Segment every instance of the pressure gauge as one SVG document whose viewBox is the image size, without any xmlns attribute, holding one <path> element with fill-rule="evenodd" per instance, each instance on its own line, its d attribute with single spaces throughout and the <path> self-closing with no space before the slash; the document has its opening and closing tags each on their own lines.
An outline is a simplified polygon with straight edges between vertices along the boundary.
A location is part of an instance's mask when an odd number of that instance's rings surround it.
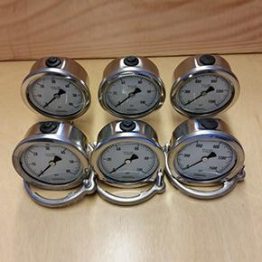
<svg viewBox="0 0 262 262">
<path fill-rule="evenodd" d="M 236 77 L 231 70 L 230 66 L 226 60 L 220 56 L 216 55 L 198 55 L 200 56 L 190 57 L 181 62 L 174 71 L 174 81 L 171 92 L 171 102 L 174 108 L 180 113 L 189 117 L 200 116 L 207 116 L 214 115 L 225 110 L 227 108 L 234 103 L 238 96 L 239 92 L 239 83 Z"/>
<path fill-rule="evenodd" d="M 103 79 L 100 85 L 99 92 L 99 100 L 103 108 L 112 114 L 118 117 L 129 118 L 136 118 L 144 116 L 159 108 L 163 103 L 165 99 L 165 92 L 164 85 L 161 79 L 160 79 L 158 70 L 155 64 L 148 59 L 143 57 L 128 56 L 128 57 L 113 60 L 104 70 Z"/>
<path fill-rule="evenodd" d="M 94 180 L 88 180 L 90 173 L 90 167 L 88 159 L 91 149 L 84 134 L 79 129 L 68 123 L 48 121 L 49 122 L 41 122 L 36 124 L 31 127 L 23 140 L 18 144 L 13 153 L 13 165 L 18 174 L 24 179 L 26 189 L 31 198 L 39 204 L 50 207 L 57 207 L 67 205 L 75 201 L 86 194 L 95 192 Z M 73 188 L 83 184 L 82 189 L 70 194 L 64 198 L 60 199 L 47 199 L 32 191 L 30 185 L 45 189 L 54 190 L 63 190 Z"/>
<path fill-rule="evenodd" d="M 244 151 L 237 139 L 225 131 L 227 129 L 224 122 L 218 119 L 204 118 L 187 120 L 174 130 L 170 144 L 166 149 L 166 168 L 168 177 L 172 184 L 184 193 L 192 197 L 206 199 L 216 198 L 224 195 L 233 189 L 238 182 L 243 180 L 245 176 L 244 167 Z M 218 186 L 219 188 L 211 191 L 194 189 L 194 187 L 202 187 L 205 186 Z"/>
<path fill-rule="evenodd" d="M 114 187 L 125 188 L 131 188 L 143 186 L 152 185 L 150 189 L 138 195 L 129 197 L 123 197 L 111 194 L 97 184 L 97 191 L 103 198 L 112 203 L 122 205 L 131 205 L 140 203 L 152 197 L 157 193 L 163 193 L 165 186 L 163 181 L 164 159 L 164 154 L 162 149 L 158 142 L 156 133 L 151 126 L 141 121 L 122 120 L 113 122 L 105 126 L 100 132 L 98 136 L 97 142 L 94 146 L 90 161 L 99 181 Z"/>
<path fill-rule="evenodd" d="M 56 57 L 46 57 L 38 60 L 32 67 L 30 72 L 23 81 L 22 88 L 22 95 L 27 105 L 41 114 L 52 118 L 63 119 L 72 119 L 81 116 L 88 108 L 91 100 L 87 82 L 89 80 L 86 72 L 82 66 L 73 60 L 68 58 Z"/>
</svg>

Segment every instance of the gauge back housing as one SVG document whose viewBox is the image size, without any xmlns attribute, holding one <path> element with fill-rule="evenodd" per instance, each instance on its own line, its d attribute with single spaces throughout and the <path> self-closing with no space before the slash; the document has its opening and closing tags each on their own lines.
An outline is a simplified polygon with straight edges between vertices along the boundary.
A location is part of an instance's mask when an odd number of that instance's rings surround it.
<svg viewBox="0 0 262 262">
<path fill-rule="evenodd" d="M 239 95 L 239 83 L 237 78 L 232 71 L 230 66 L 228 62 L 222 57 L 218 55 L 195 55 L 197 56 L 187 58 L 180 63 L 176 68 L 173 75 L 173 83 L 170 95 L 171 103 L 175 110 L 180 113 L 188 117 L 202 117 L 211 116 L 219 113 L 224 111 L 234 104 L 237 99 Z M 228 101 L 222 106 L 213 111 L 203 113 L 199 112 L 194 112 L 188 111 L 184 108 L 178 103 L 179 99 L 179 94 L 181 89 L 190 79 L 195 78 L 202 75 L 216 76 L 220 77 L 229 83 L 230 88 L 232 88 L 232 95 Z"/>
<path fill-rule="evenodd" d="M 144 57 L 138 57 L 131 56 L 115 59 L 108 64 L 104 71 L 103 75 L 103 79 L 100 85 L 98 95 L 99 101 L 101 105 L 105 110 L 110 112 L 111 114 L 121 118 L 137 118 L 145 116 L 151 113 L 151 112 L 160 108 L 164 102 L 165 98 L 165 90 L 164 85 L 159 75 L 158 69 L 154 63 L 148 59 Z M 108 90 L 113 83 L 120 79 L 125 77 L 136 77 L 145 78 L 155 86 L 157 87 L 158 97 L 157 102 L 151 107 L 147 110 L 143 112 L 133 113 L 122 113 L 118 112 L 112 108 L 108 105 L 107 100 Z"/>
<path fill-rule="evenodd" d="M 87 110 L 91 102 L 91 97 L 88 86 L 88 76 L 86 71 L 80 64 L 73 60 L 65 57 L 45 57 L 36 61 L 33 65 L 29 73 L 24 80 L 22 84 L 21 93 L 23 99 L 27 106 L 37 112 L 48 117 L 60 119 L 73 119 L 79 117 L 84 114 Z M 58 115 L 54 113 L 50 113 L 43 110 L 39 108 L 30 100 L 29 93 L 32 86 L 35 82 L 47 75 L 62 77 L 75 85 L 82 95 L 83 103 L 80 110 L 72 114 Z"/>
</svg>

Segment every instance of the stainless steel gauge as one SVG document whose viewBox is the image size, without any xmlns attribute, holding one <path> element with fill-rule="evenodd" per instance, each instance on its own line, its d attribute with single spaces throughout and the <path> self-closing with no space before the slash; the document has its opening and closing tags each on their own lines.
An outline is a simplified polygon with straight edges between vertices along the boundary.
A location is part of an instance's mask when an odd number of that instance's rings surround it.
<svg viewBox="0 0 262 262">
<path fill-rule="evenodd" d="M 174 130 L 170 145 L 166 147 L 166 169 L 169 180 L 172 184 L 184 193 L 195 198 L 206 199 L 216 198 L 224 195 L 232 190 L 240 180 L 242 182 L 245 176 L 244 167 L 244 151 L 237 139 L 225 131 L 227 129 L 225 123 L 218 119 L 206 118 L 186 120 Z M 214 190 L 208 191 L 202 186 L 219 186 Z M 202 187 L 202 189 L 196 189 Z"/>
<path fill-rule="evenodd" d="M 27 133 L 24 139 L 18 144 L 13 153 L 13 165 L 17 172 L 25 180 L 25 187 L 31 198 L 39 204 L 50 207 L 55 207 L 64 206 L 74 202 L 86 194 L 94 193 L 95 187 L 92 175 L 90 178 L 90 167 L 88 159 L 91 149 L 84 134 L 80 130 L 68 123 L 48 121 L 38 123 L 32 126 Z M 30 185 L 45 189 L 54 190 L 60 190 L 71 189 L 80 185 L 83 185 L 81 189 L 71 193 L 62 199 L 48 199 L 32 191 Z"/>
<path fill-rule="evenodd" d="M 46 57 L 38 60 L 32 67 L 30 72 L 23 81 L 22 88 L 22 95 L 27 105 L 39 113 L 52 118 L 63 119 L 72 119 L 81 116 L 88 108 L 91 100 L 87 82 L 88 78 L 87 74 L 83 67 L 72 59 L 59 57 Z"/>
<path fill-rule="evenodd" d="M 165 99 L 165 92 L 164 85 L 161 79 L 160 79 L 158 70 L 155 64 L 148 59 L 143 57 L 128 56 L 126 57 L 113 60 L 104 70 L 103 79 L 100 85 L 99 92 L 99 100 L 103 108 L 116 116 L 126 118 L 136 118 L 144 116 L 159 108 L 163 103 Z"/>
<path fill-rule="evenodd" d="M 152 197 L 157 193 L 162 193 L 165 187 L 163 179 L 164 161 L 164 154 L 162 149 L 158 142 L 156 133 L 149 125 L 141 121 L 122 120 L 113 122 L 105 126 L 99 133 L 97 141 L 91 154 L 90 162 L 98 178 L 97 191 L 103 198 L 112 203 L 122 205 L 131 205 L 140 203 Z M 114 187 L 125 188 L 131 188 L 152 185 L 150 189 L 135 196 L 125 197 L 115 195 L 106 191 L 100 186 L 103 182 L 104 183 Z"/>
<path fill-rule="evenodd" d="M 199 56 L 190 57 L 181 62 L 174 71 L 174 81 L 171 92 L 171 102 L 174 108 L 180 113 L 189 117 L 198 116 L 207 116 L 214 115 L 225 110 L 234 103 L 238 96 L 239 92 L 239 83 L 236 77 L 231 70 L 230 66 L 226 60 L 220 56 L 216 55 L 197 55 Z"/>
</svg>

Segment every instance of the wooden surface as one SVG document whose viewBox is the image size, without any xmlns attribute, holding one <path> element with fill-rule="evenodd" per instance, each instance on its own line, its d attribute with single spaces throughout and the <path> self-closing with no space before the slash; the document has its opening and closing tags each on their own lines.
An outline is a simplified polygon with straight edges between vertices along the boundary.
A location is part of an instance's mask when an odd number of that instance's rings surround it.
<svg viewBox="0 0 262 262">
<path fill-rule="evenodd" d="M 182 194 L 169 185 L 168 180 L 166 193 L 157 196 L 142 205 L 131 207 L 121 207 L 112 205 L 104 201 L 98 196 L 87 197 L 79 203 L 67 208 L 59 209 L 49 209 L 41 207 L 31 201 L 23 189 L 22 180 L 13 169 L 11 159 L 13 149 L 33 123 L 43 118 L 30 111 L 23 103 L 20 96 L 20 84 L 33 62 L 0 62 L 1 109 L 0 114 L 1 123 L 0 136 L 0 165 L 2 169 L 0 177 L 0 262 L 41 262 L 72 261 L 105 262 L 109 261 L 142 262 L 146 261 L 213 262 L 262 262 L 262 178 L 261 174 L 262 142 L 261 136 L 262 124 L 261 110 L 262 86 L 261 70 L 262 64 L 262 55 L 224 56 L 229 61 L 241 84 L 241 92 L 239 100 L 230 110 L 221 116 L 230 126 L 233 134 L 241 141 L 246 153 L 246 180 L 237 186 L 234 191 L 223 198 L 211 201 L 194 200 Z M 97 98 L 97 88 L 102 76 L 102 72 L 109 60 L 84 60 L 79 61 L 89 73 L 91 90 L 93 99 L 90 110 L 74 123 L 88 135 L 91 141 L 95 141 L 97 133 L 103 126 L 114 118 L 100 108 Z M 161 144 L 169 141 L 172 131 L 184 118 L 173 111 L 168 98 L 162 109 L 143 119 L 156 128 Z M 157 64 L 169 95 L 173 68 L 184 58 L 156 58 L 152 60 Z"/>
<path fill-rule="evenodd" d="M 135 0 L 127 1 L 117 0 L 113 1 L 101 0 L 79 1 L 65 0 L 2 0 L 0 4 L 0 60 L 35 59 L 43 56 L 56 55 L 80 58 L 99 58 L 121 56 L 129 54 L 152 56 L 164 56 L 203 53 L 239 53 L 262 52 L 262 36 L 261 32 L 262 20 L 262 2 L 258 0 L 253 1 L 247 0 L 219 0 L 215 1 L 207 0 L 192 1 L 178 0 Z"/>
</svg>

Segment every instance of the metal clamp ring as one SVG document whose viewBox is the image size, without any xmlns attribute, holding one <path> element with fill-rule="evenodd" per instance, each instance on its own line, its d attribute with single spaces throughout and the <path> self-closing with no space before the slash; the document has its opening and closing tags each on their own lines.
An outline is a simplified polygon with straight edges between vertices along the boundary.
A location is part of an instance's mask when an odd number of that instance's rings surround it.
<svg viewBox="0 0 262 262">
<path fill-rule="evenodd" d="M 155 184 L 149 189 L 140 193 L 137 195 L 132 196 L 128 197 L 120 196 L 115 195 L 103 189 L 102 187 L 97 184 L 97 191 L 100 196 L 105 200 L 113 204 L 127 206 L 136 205 L 151 199 L 154 195 L 165 192 L 165 185 L 163 177 L 163 172 L 159 170 L 158 175 Z"/>
<path fill-rule="evenodd" d="M 56 199 L 50 199 L 42 196 L 38 193 L 32 191 L 31 186 L 28 182 L 24 181 L 24 186 L 26 191 L 33 201 L 34 201 L 38 204 L 43 206 L 53 208 L 60 207 L 64 207 L 72 204 L 78 201 L 84 197 L 86 195 L 93 194 L 96 190 L 96 186 L 94 178 L 94 174 L 92 171 L 88 179 L 84 179 L 82 187 L 81 187 L 75 191 L 73 191 L 66 195 L 65 197 Z"/>
</svg>

